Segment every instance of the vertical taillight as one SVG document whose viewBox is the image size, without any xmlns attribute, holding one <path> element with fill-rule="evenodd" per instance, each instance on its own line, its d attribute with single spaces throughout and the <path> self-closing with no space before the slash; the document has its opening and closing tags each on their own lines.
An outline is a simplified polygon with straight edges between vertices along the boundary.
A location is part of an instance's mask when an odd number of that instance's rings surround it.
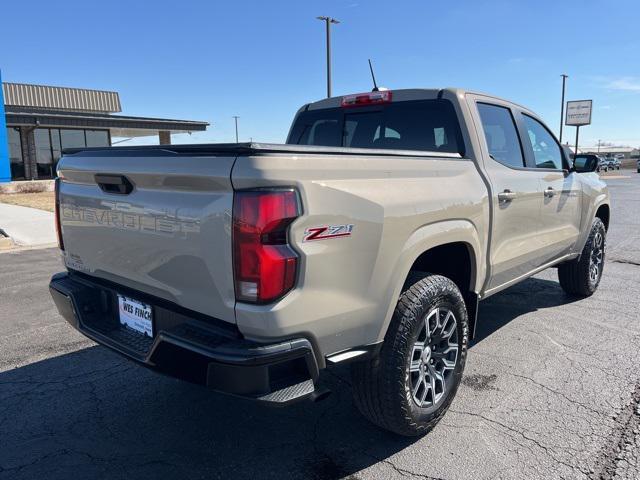
<svg viewBox="0 0 640 480">
<path fill-rule="evenodd" d="M 281 297 L 294 287 L 298 263 L 298 256 L 288 243 L 288 227 L 300 214 L 297 192 L 288 190 L 256 190 L 235 192 L 233 210 L 233 256 L 236 299 L 243 302 L 256 303 L 269 303 Z"/>
<path fill-rule="evenodd" d="M 55 179 L 55 222 L 56 234 L 58 242 L 58 245 L 61 250 L 64 250 L 64 245 L 62 237 L 61 225 L 60 212 L 60 188 L 61 180 L 59 177 Z"/>
</svg>

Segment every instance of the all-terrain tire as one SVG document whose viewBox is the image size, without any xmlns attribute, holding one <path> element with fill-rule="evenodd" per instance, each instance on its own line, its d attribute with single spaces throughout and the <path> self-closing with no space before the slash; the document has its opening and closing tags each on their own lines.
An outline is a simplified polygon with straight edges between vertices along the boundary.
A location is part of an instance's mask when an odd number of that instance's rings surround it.
<svg viewBox="0 0 640 480">
<path fill-rule="evenodd" d="M 572 295 L 577 295 L 586 297 L 592 295 L 597 289 L 601 279 L 603 271 L 605 258 L 606 230 L 605 226 L 601 219 L 596 217 L 593 221 L 590 233 L 581 255 L 579 259 L 564 263 L 558 266 L 558 271 L 559 283 L 565 292 Z M 593 268 L 595 259 L 598 258 L 597 272 L 594 272 Z"/>
<path fill-rule="evenodd" d="M 469 332 L 467 311 L 461 292 L 453 281 L 440 275 L 422 275 L 409 279 L 399 299 L 389 326 L 379 355 L 367 361 L 357 362 L 352 365 L 352 381 L 355 405 L 365 417 L 378 426 L 404 436 L 416 436 L 424 434 L 434 427 L 446 412 L 457 391 L 465 365 Z M 454 342 L 458 347 L 454 368 L 450 370 L 446 389 L 442 390 L 440 400 L 432 404 L 430 408 L 423 408 L 414 401 L 409 366 L 414 362 L 415 346 L 426 322 L 436 309 L 452 313 L 456 322 L 455 329 L 456 338 Z M 448 342 L 452 342 L 450 335 Z"/>
</svg>

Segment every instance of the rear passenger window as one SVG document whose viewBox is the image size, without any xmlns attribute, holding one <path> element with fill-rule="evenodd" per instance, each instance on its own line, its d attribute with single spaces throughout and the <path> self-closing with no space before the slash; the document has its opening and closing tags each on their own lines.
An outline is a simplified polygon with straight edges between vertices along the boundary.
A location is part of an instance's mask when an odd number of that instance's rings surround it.
<svg viewBox="0 0 640 480">
<path fill-rule="evenodd" d="M 524 158 L 521 145 L 513 117 L 509 109 L 504 107 L 481 103 L 477 104 L 486 140 L 489 153 L 494 160 L 508 166 L 515 167 L 524 167 Z"/>
<path fill-rule="evenodd" d="M 559 144 L 544 126 L 538 121 L 527 115 L 523 115 L 524 121 L 533 150 L 536 166 L 538 168 L 563 169 L 562 153 Z"/>
</svg>

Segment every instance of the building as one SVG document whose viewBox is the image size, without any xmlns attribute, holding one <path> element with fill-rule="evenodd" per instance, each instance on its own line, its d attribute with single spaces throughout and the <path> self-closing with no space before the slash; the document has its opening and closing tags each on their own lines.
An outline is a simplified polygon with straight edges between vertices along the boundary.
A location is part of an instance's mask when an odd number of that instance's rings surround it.
<svg viewBox="0 0 640 480">
<path fill-rule="evenodd" d="M 12 83 L 1 83 L 0 92 L 0 182 L 46 179 L 54 178 L 56 165 L 64 148 L 111 146 L 113 137 L 139 137 L 157 135 L 161 144 L 171 144 L 171 134 L 207 130 L 208 122 L 125 116 L 116 114 L 122 111 L 118 92 Z"/>
<path fill-rule="evenodd" d="M 614 156 L 623 159 L 628 159 L 637 158 L 640 154 L 640 149 L 632 147 L 610 146 L 602 146 L 582 147 L 581 145 L 580 150 L 585 153 L 589 153 L 603 156 L 607 157 L 607 156 L 611 157 Z"/>
</svg>

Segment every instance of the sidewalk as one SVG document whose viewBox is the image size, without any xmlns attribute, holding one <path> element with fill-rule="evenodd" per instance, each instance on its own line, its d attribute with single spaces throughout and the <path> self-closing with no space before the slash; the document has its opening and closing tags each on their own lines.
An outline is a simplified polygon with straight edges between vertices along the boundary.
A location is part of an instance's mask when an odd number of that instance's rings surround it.
<svg viewBox="0 0 640 480">
<path fill-rule="evenodd" d="M 16 245 L 23 246 L 32 246 L 50 244 L 55 244 L 57 241 L 55 229 L 54 214 L 50 212 L 32 208 L 8 204 L 0 203 L 0 227 L 5 233 L 11 237 Z"/>
</svg>

